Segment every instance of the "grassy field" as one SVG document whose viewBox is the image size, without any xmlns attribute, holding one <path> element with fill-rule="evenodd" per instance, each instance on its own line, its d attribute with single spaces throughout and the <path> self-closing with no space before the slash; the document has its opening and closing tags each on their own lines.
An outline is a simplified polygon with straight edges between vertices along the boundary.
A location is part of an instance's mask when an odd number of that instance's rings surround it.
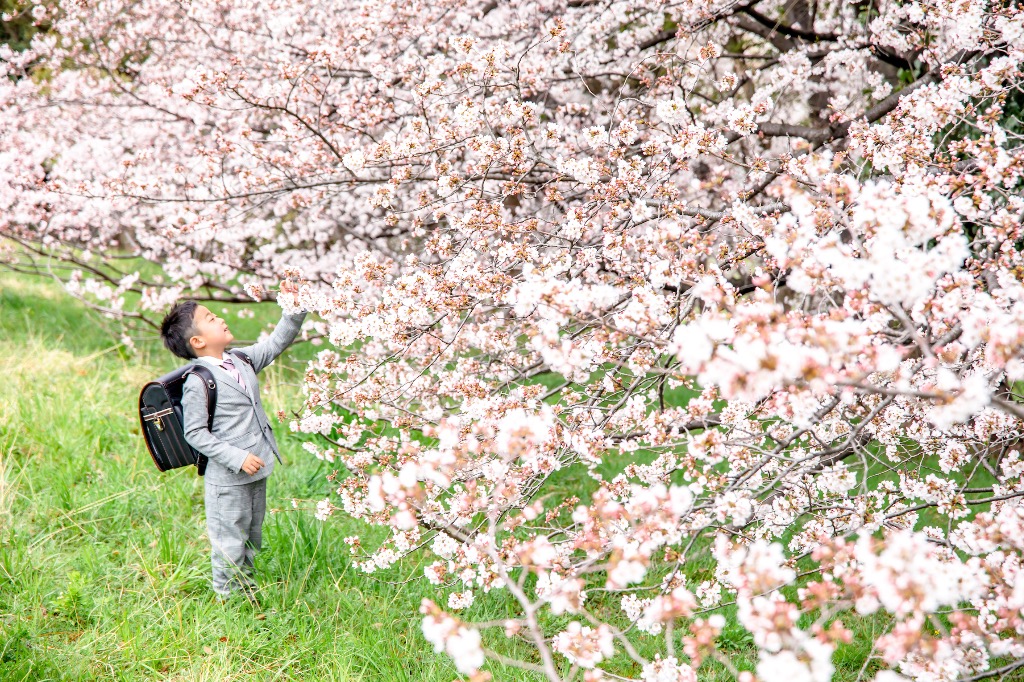
<svg viewBox="0 0 1024 682">
<path fill-rule="evenodd" d="M 153 339 L 141 344 L 133 356 L 117 343 L 109 321 L 85 308 L 52 283 L 0 272 L 0 680 L 224 680 L 247 679 L 361 680 L 452 680 L 457 672 L 445 654 L 435 654 L 420 632 L 419 601 L 428 594 L 420 583 L 393 585 L 421 569 L 411 564 L 380 579 L 352 569 L 342 538 L 359 530 L 354 522 L 333 518 L 321 524 L 307 512 L 291 511 L 290 498 L 319 499 L 328 492 L 323 469 L 300 447 L 301 439 L 271 416 L 287 466 L 277 468 L 268 491 L 268 506 L 290 511 L 268 515 L 257 568 L 263 585 L 261 613 L 244 604 L 217 605 L 209 588 L 209 557 L 203 509 L 202 481 L 192 470 L 158 473 L 139 435 L 136 413 L 138 392 L 144 382 L 180 364 Z M 301 402 L 298 384 L 304 360 L 318 349 L 307 343 L 295 345 L 260 377 L 268 409 L 296 409 Z M 238 339 L 255 339 L 260 326 L 277 321 L 280 309 L 263 303 L 249 320 L 226 314 Z"/>
<path fill-rule="evenodd" d="M 159 474 L 143 444 L 136 415 L 139 388 L 147 381 L 181 364 L 153 338 L 140 341 L 136 355 L 126 352 L 109 321 L 66 295 L 56 283 L 0 272 L 0 682 L 48 680 L 339 680 L 448 682 L 459 676 L 448 656 L 436 653 L 421 634 L 418 607 L 423 596 L 444 604 L 448 594 L 422 580 L 422 565 L 414 556 L 385 574 L 369 576 L 353 568 L 343 538 L 367 529 L 339 515 L 319 523 L 309 511 L 291 509 L 291 498 L 314 502 L 328 494 L 327 467 L 300 448 L 303 437 L 277 421 L 275 411 L 298 409 L 301 403 L 300 381 L 305 362 L 319 349 L 308 342 L 297 343 L 260 375 L 261 389 L 287 466 L 277 468 L 268 488 L 268 506 L 281 510 L 266 517 L 263 551 L 257 558 L 262 610 L 237 602 L 217 604 L 209 587 L 209 549 L 205 531 L 202 481 L 191 469 Z M 879 666 L 870 644 L 890 623 L 881 615 L 847 622 L 856 638 L 835 651 L 836 682 L 870 679 Z M 256 304 L 216 310 L 228 319 L 240 345 L 280 319 L 276 304 Z M 752 670 L 756 661 L 750 634 L 736 623 L 734 606 L 723 609 L 729 623 L 717 644 L 739 669 Z M 471 621 L 503 619 L 515 612 L 505 590 L 479 596 L 465 615 Z M 505 655 L 537 661 L 527 644 L 488 630 L 483 643 Z M 591 483 L 565 468 L 551 478 L 549 492 L 584 495 Z M 594 589 L 587 604 L 603 617 L 622 622 L 617 597 Z M 540 680 L 538 676 L 489 662 L 495 682 Z M 733 680 L 722 665 L 708 660 L 698 671 L 701 682 Z M 639 676 L 639 667 L 621 651 L 608 663 L 617 674 Z M 649 659 L 664 645 L 663 637 L 643 636 L 636 640 L 637 649 Z M 711 577 L 711 563 L 694 559 L 686 567 L 692 582 Z M 541 613 L 547 633 L 558 632 L 572 617 Z M 237 317 L 241 307 L 253 311 L 254 317 Z"/>
<path fill-rule="evenodd" d="M 0 680 L 284 680 L 449 681 L 459 676 L 448 656 L 435 653 L 420 631 L 419 605 L 424 596 L 446 604 L 447 594 L 422 580 L 422 564 L 413 558 L 382 575 L 365 575 L 352 567 L 343 537 L 367 531 L 358 522 L 337 515 L 321 523 L 309 511 L 292 511 L 292 498 L 314 502 L 328 494 L 327 467 L 300 448 L 303 437 L 277 421 L 275 411 L 297 409 L 301 403 L 300 381 L 305 362 L 319 349 L 308 342 L 297 343 L 260 375 L 264 400 L 287 466 L 277 468 L 268 489 L 268 507 L 282 510 L 266 517 L 263 552 L 257 557 L 262 611 L 241 603 L 217 604 L 209 587 L 209 547 L 205 532 L 202 480 L 190 469 L 159 474 L 144 446 L 137 422 L 138 391 L 147 381 L 179 365 L 155 337 L 138 342 L 137 354 L 127 353 L 110 322 L 73 299 L 54 283 L 0 271 L 0 570 Z M 240 345 L 280 319 L 275 303 L 221 308 Z M 471 621 L 503 619 L 516 612 L 506 591 L 496 591 L 479 597 L 465 615 Z M 753 669 L 750 635 L 733 622 L 719 642 L 741 668 Z M 529 645 L 487 630 L 483 643 L 505 655 L 538 661 Z M 596 592 L 587 602 L 610 619 L 622 619 L 617 597 Z M 534 681 L 541 677 L 489 661 L 494 680 Z M 587 484 L 569 470 L 553 477 L 552 488 L 582 494 Z M 609 661 L 617 673 L 639 676 L 640 668 L 622 652 Z M 701 682 L 731 679 L 722 666 L 710 661 L 701 668 Z M 646 637 L 636 645 L 649 658 L 663 645 L 661 637 Z M 548 632 L 562 630 L 571 617 L 541 614 Z M 255 312 L 252 318 L 236 316 L 241 307 Z"/>
</svg>

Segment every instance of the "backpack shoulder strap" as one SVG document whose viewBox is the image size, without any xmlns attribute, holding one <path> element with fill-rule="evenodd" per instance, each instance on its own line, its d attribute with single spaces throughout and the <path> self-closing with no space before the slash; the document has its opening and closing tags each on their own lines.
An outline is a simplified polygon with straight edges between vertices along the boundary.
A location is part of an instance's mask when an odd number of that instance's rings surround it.
<svg viewBox="0 0 1024 682">
<path fill-rule="evenodd" d="M 212 430 L 214 416 L 216 408 L 217 398 L 217 384 L 212 372 L 209 368 L 198 363 L 195 367 L 187 371 L 183 377 L 183 381 L 187 381 L 189 374 L 195 374 L 202 379 L 207 398 L 208 420 L 208 429 Z M 208 458 L 200 453 L 196 463 L 198 471 L 198 475 L 203 476 L 208 462 Z"/>
<path fill-rule="evenodd" d="M 229 352 L 240 357 L 252 368 L 255 374 L 255 369 L 254 364 L 249 356 L 245 353 L 239 350 L 231 350 L 227 352 Z"/>
</svg>

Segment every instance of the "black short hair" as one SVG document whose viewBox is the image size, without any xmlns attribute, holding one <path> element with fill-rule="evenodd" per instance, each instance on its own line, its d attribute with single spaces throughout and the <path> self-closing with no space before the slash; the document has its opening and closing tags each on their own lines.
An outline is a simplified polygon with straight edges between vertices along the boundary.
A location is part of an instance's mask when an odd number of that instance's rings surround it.
<svg viewBox="0 0 1024 682">
<path fill-rule="evenodd" d="M 161 327 L 161 337 L 166 348 L 179 357 L 185 359 L 192 359 L 197 357 L 189 341 L 197 332 L 194 322 L 194 315 L 199 303 L 193 300 L 185 300 L 175 304 L 163 320 Z"/>
</svg>

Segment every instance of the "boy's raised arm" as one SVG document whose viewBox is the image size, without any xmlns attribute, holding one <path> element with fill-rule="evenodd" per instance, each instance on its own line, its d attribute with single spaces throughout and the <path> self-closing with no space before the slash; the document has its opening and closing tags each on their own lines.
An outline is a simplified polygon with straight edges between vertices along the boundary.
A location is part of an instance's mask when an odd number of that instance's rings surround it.
<svg viewBox="0 0 1024 682">
<path fill-rule="evenodd" d="M 208 427 L 208 412 L 205 388 L 200 384 L 201 376 L 194 381 L 190 375 L 185 381 L 182 394 L 183 427 L 185 440 L 193 447 L 212 460 L 236 473 L 240 471 L 248 455 L 248 451 L 226 442 L 213 434 Z"/>
<path fill-rule="evenodd" d="M 283 314 L 280 320 L 269 338 L 255 344 L 241 348 L 233 349 L 246 353 L 252 361 L 256 372 L 258 373 L 283 352 L 292 342 L 298 334 L 302 323 L 308 313 L 307 311 L 294 314 Z"/>
</svg>

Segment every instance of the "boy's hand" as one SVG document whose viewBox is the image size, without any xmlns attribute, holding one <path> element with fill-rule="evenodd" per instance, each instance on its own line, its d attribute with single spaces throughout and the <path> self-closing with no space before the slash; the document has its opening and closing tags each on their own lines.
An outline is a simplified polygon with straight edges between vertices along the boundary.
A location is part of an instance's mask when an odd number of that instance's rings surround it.
<svg viewBox="0 0 1024 682">
<path fill-rule="evenodd" d="M 249 475 L 253 475 L 263 467 L 264 463 L 262 459 L 249 452 L 242 466 L 242 470 Z"/>
<path fill-rule="evenodd" d="M 279 286 L 279 290 L 284 293 L 297 293 L 299 288 L 297 283 L 289 279 L 284 279 L 286 280 L 282 280 Z"/>
</svg>

